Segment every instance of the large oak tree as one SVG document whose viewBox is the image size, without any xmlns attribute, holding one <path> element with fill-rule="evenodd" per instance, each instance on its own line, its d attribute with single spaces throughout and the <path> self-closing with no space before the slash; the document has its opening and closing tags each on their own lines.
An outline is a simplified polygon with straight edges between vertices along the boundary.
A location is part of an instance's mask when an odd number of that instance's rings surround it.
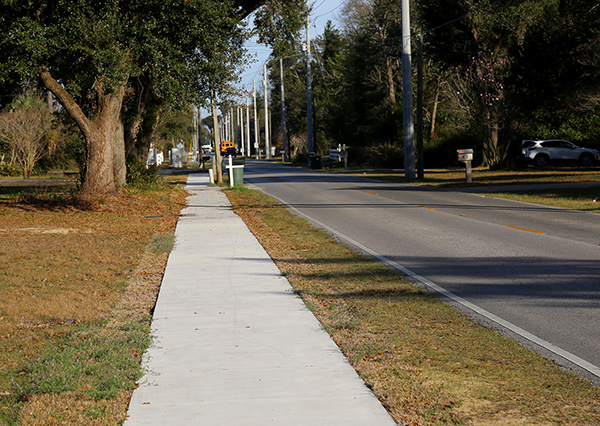
<svg viewBox="0 0 600 426">
<path fill-rule="evenodd" d="M 132 82 L 151 87 L 153 95 L 162 102 L 198 102 L 216 87 L 222 87 L 232 74 L 219 72 L 224 68 L 235 70 L 243 60 L 242 44 L 245 36 L 241 20 L 264 4 L 265 0 L 127 0 L 0 0 L 0 81 L 14 75 L 24 79 L 36 77 L 56 96 L 82 132 L 87 148 L 86 167 L 82 188 L 84 193 L 99 194 L 115 192 L 118 185 L 122 185 L 125 154 L 122 113 L 125 96 L 134 90 Z M 120 177 L 115 180 L 115 169 Z"/>
</svg>

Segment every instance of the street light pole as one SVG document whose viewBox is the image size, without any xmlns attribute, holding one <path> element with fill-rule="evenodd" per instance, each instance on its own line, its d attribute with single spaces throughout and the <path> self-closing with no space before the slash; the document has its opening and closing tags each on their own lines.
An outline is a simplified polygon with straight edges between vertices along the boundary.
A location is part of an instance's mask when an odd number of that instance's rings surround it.
<svg viewBox="0 0 600 426">
<path fill-rule="evenodd" d="M 311 58 L 310 35 L 310 17 L 307 13 L 306 31 L 306 35 L 307 73 L 307 129 L 308 145 L 308 149 L 309 159 L 311 154 L 314 150 L 313 141 L 312 118 L 312 108 L 311 67 Z"/>
<path fill-rule="evenodd" d="M 418 33 L 417 38 L 417 97 L 416 120 L 416 135 L 417 157 L 417 178 L 421 180 L 424 179 L 424 161 L 423 138 L 423 35 Z"/>
<path fill-rule="evenodd" d="M 411 179 L 415 178 L 414 126 L 413 115 L 412 85 L 411 64 L 411 46 L 409 0 L 402 0 L 401 6 L 402 24 L 402 71 L 403 93 L 403 123 L 404 145 L 404 161 L 405 177 Z"/>
<path fill-rule="evenodd" d="M 283 60 L 284 59 L 280 58 L 280 68 L 281 90 L 281 102 L 282 124 L 283 150 L 283 162 L 287 162 L 288 160 L 287 138 L 286 137 L 285 113 L 284 89 L 283 68 Z"/>
<path fill-rule="evenodd" d="M 250 125 L 249 104 L 249 96 L 246 92 L 246 131 L 247 149 L 246 156 L 249 157 L 251 156 L 251 152 L 250 131 Z"/>
<path fill-rule="evenodd" d="M 268 94 L 267 71 L 267 67 L 265 62 L 263 65 L 263 70 L 264 76 L 263 80 L 264 88 L 264 101 L 265 123 L 265 153 L 266 159 L 270 159 L 270 143 L 269 139 L 268 116 Z"/>
<path fill-rule="evenodd" d="M 257 110 L 256 91 L 256 84 L 254 79 L 253 81 L 253 92 L 254 112 L 254 116 L 255 144 L 255 156 L 257 160 L 260 158 L 260 150 L 258 124 Z"/>
</svg>

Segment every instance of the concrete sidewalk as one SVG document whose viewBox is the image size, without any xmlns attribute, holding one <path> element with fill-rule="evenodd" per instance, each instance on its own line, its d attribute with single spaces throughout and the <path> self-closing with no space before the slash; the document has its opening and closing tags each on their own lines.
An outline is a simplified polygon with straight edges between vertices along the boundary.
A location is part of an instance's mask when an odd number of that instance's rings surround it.
<svg viewBox="0 0 600 426">
<path fill-rule="evenodd" d="M 144 363 L 147 373 L 133 394 L 125 425 L 262 425 L 359 426 L 394 425 L 394 422 L 307 308 L 239 217 L 231 211 L 227 198 L 219 189 L 208 187 L 207 175 L 189 175 L 187 189 L 191 194 L 176 229 L 176 246 L 169 258 L 152 323 L 155 344 L 147 352 Z"/>
</svg>

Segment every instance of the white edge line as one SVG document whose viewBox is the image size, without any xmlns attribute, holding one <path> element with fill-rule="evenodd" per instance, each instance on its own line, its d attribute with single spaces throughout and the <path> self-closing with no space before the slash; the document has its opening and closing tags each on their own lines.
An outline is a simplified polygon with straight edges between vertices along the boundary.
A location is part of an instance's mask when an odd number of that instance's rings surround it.
<svg viewBox="0 0 600 426">
<path fill-rule="evenodd" d="M 262 192 L 275 199 L 285 207 L 293 211 L 298 215 L 346 241 L 352 245 L 365 252 L 387 265 L 418 281 L 442 295 L 449 298 L 482 316 L 498 324 L 514 333 L 563 358 L 589 372 L 595 376 L 600 378 L 600 368 L 571 353 L 556 346 L 499 317 L 484 309 L 448 291 L 431 281 L 417 274 L 395 262 L 381 255 L 341 233 L 318 221 L 306 215 L 294 207 L 275 196 L 259 189 Z"/>
</svg>

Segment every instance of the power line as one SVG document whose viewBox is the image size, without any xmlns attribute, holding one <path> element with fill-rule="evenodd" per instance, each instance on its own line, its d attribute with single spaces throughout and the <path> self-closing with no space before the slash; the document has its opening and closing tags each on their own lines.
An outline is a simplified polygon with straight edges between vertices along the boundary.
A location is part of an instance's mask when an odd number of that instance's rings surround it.
<svg viewBox="0 0 600 426">
<path fill-rule="evenodd" d="M 342 6 L 346 4 L 348 0 L 344 0 L 337 6 L 329 11 L 318 16 L 317 17 L 317 18 L 321 16 L 326 15 L 338 9 Z M 324 4 L 326 0 L 323 0 L 323 1 L 315 10 L 317 9 Z"/>
<path fill-rule="evenodd" d="M 327 0 L 323 0 L 319 5 L 320 6 L 315 7 L 314 10 L 316 10 L 322 6 Z"/>
</svg>

